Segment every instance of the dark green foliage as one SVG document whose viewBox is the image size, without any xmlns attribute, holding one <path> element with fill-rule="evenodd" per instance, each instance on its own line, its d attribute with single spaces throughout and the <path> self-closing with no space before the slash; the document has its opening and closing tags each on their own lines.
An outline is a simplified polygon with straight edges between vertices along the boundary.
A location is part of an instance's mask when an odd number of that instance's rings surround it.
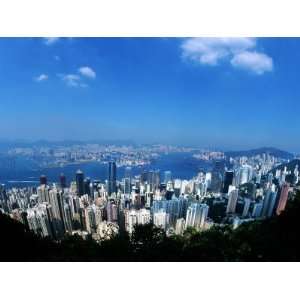
<svg viewBox="0 0 300 300">
<path fill-rule="evenodd" d="M 155 260 L 161 255 L 160 249 L 166 238 L 164 231 L 162 229 L 154 227 L 152 224 L 147 224 L 143 226 L 139 225 L 135 226 L 135 229 L 132 235 L 131 242 L 132 250 L 133 254 L 137 260 L 142 261 L 144 260 L 144 257 L 148 257 L 151 260 Z"/>
<path fill-rule="evenodd" d="M 5 261 L 40 261 L 45 259 L 50 260 L 56 256 L 57 245 L 52 241 L 50 239 L 42 238 L 25 229 L 25 227 L 20 223 L 1 213 L 0 214 L 0 260 Z"/>
<path fill-rule="evenodd" d="M 193 228 L 188 228 L 182 236 L 176 236 L 167 237 L 164 231 L 150 224 L 136 227 L 131 239 L 126 233 L 122 233 L 109 240 L 103 241 L 100 245 L 91 239 L 83 240 L 78 236 L 65 237 L 61 242 L 56 242 L 40 237 L 25 229 L 23 225 L 11 219 L 5 215 L 0 215 L 0 237 L 1 241 L 0 254 L 0 261 L 300 261 L 299 235 L 300 223 L 300 194 L 294 200 L 289 202 L 286 211 L 279 216 L 262 221 L 256 221 L 242 224 L 238 229 L 232 230 L 231 226 L 215 226 L 208 230 L 200 233 Z"/>
<path fill-rule="evenodd" d="M 226 204 L 222 202 L 218 202 L 220 203 L 214 203 L 214 204 L 210 206 L 209 213 L 209 218 L 211 218 L 214 222 L 218 223 L 222 223 L 221 222 L 226 215 Z"/>
</svg>

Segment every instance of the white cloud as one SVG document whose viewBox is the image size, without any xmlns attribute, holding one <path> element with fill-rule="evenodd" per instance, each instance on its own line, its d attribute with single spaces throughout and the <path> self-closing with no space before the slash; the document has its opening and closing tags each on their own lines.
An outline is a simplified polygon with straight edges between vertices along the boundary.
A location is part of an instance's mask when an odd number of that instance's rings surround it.
<svg viewBox="0 0 300 300">
<path fill-rule="evenodd" d="M 261 74 L 267 71 L 271 71 L 273 66 L 272 58 L 263 53 L 257 52 L 256 49 L 256 38 L 186 38 L 181 45 L 183 58 L 193 61 L 200 64 L 212 66 L 216 66 L 225 61 L 230 61 L 232 66 L 250 70 L 257 74 Z"/>
<path fill-rule="evenodd" d="M 181 47 L 183 51 L 183 57 L 188 58 L 201 64 L 216 65 L 218 64 L 220 60 L 236 52 L 255 47 L 255 39 L 247 38 L 188 38 L 182 43 Z"/>
<path fill-rule="evenodd" d="M 96 74 L 94 70 L 91 68 L 87 66 L 83 66 L 85 67 L 80 67 L 78 70 L 79 73 L 83 76 L 94 79 L 95 77 L 96 79 Z"/>
<path fill-rule="evenodd" d="M 59 37 L 45 37 L 44 39 L 44 43 L 47 45 L 52 45 L 56 43 L 57 41 L 58 43 Z"/>
<path fill-rule="evenodd" d="M 60 61 L 60 57 L 57 55 L 55 55 L 54 58 L 56 61 Z"/>
<path fill-rule="evenodd" d="M 79 76 L 75 74 L 59 74 L 58 76 L 69 86 L 75 87 L 80 86 L 81 82 L 80 83 L 81 79 L 80 76 Z"/>
<path fill-rule="evenodd" d="M 40 82 L 44 81 L 48 79 L 48 75 L 44 74 L 42 74 L 38 76 L 35 78 L 35 81 Z"/>
<path fill-rule="evenodd" d="M 245 51 L 244 52 L 238 53 L 232 58 L 231 63 L 233 66 L 238 68 L 250 70 L 257 74 L 261 75 L 265 72 L 268 72 L 273 70 L 273 62 L 272 58 L 262 53 Z"/>
</svg>

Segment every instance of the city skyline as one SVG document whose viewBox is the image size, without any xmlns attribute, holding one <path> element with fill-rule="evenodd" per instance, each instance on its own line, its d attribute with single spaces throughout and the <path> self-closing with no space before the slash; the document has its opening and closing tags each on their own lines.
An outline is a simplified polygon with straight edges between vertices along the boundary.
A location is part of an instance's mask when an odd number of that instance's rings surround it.
<svg viewBox="0 0 300 300">
<path fill-rule="evenodd" d="M 58 182 L 49 182 L 45 175 L 40 176 L 39 183 L 34 186 L 6 188 L 4 184 L 0 184 L 0 212 L 10 216 L 38 235 L 58 240 L 71 235 L 78 235 L 85 239 L 89 236 L 100 244 L 107 239 L 113 239 L 126 231 L 130 236 L 135 234 L 138 225 L 151 225 L 166 232 L 167 236 L 178 235 L 183 235 L 190 230 L 204 232 L 215 226 L 230 224 L 235 231 L 241 224 L 281 215 L 285 210 L 288 202 L 298 189 L 299 185 L 299 173 L 298 166 L 299 160 L 294 160 L 286 165 L 281 163 L 288 161 L 261 151 L 260 155 L 240 156 L 228 159 L 212 158 L 212 168 L 204 169 L 191 178 L 185 179 L 173 177 L 172 171 L 166 170 L 162 173 L 157 170 L 140 170 L 139 175 L 132 176 L 132 168 L 127 166 L 123 177 L 117 180 L 118 169 L 114 160 L 106 163 L 107 172 L 105 180 L 99 180 L 85 176 L 84 172 L 78 169 L 70 181 L 64 174 L 57 175 Z"/>
<path fill-rule="evenodd" d="M 297 113 L 300 107 L 297 98 L 300 91 L 297 86 L 298 52 L 300 45 L 298 38 L 116 38 L 0 38 L 0 75 L 3 85 L 0 95 L 3 102 L 0 135 L 0 139 L 51 140 L 83 140 L 97 139 L 132 140 L 138 143 L 162 143 L 194 145 L 204 147 L 239 150 L 257 148 L 263 146 L 271 146 L 295 152 L 300 151 L 300 147 L 295 137 L 299 129 L 297 122 Z M 19 106 L 23 110 L 15 110 Z"/>
</svg>

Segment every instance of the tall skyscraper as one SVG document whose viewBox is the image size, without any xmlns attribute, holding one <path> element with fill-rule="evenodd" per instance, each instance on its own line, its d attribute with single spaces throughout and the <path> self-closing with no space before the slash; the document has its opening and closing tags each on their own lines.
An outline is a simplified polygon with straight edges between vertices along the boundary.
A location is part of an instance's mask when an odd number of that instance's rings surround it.
<svg viewBox="0 0 300 300">
<path fill-rule="evenodd" d="M 265 195 L 263 200 L 262 217 L 271 217 L 273 213 L 276 200 L 276 197 L 277 193 L 271 189 L 270 188 L 266 190 Z"/>
<path fill-rule="evenodd" d="M 41 175 L 40 178 L 40 185 L 47 185 L 47 177 L 45 175 Z"/>
<path fill-rule="evenodd" d="M 124 189 L 124 194 L 129 195 L 131 192 L 131 167 L 126 167 L 124 175 L 123 183 Z"/>
<path fill-rule="evenodd" d="M 194 227 L 198 229 L 202 229 L 204 227 L 206 219 L 208 214 L 209 206 L 205 204 L 197 203 L 193 203 L 188 207 L 187 211 L 186 216 L 185 228 L 190 227 Z"/>
<path fill-rule="evenodd" d="M 117 222 L 118 220 L 118 205 L 111 201 L 108 201 L 106 205 L 106 209 L 107 221 L 110 222 Z"/>
<path fill-rule="evenodd" d="M 242 215 L 242 217 L 246 217 L 248 215 L 251 202 L 252 201 L 248 198 L 244 198 L 244 205 Z"/>
<path fill-rule="evenodd" d="M 277 216 L 278 215 L 283 211 L 285 210 L 286 204 L 288 199 L 289 187 L 290 187 L 289 183 L 284 183 L 281 188 L 280 196 L 278 204 L 276 211 Z"/>
<path fill-rule="evenodd" d="M 123 182 L 124 190 L 124 194 L 129 195 L 131 192 L 131 182 L 130 178 L 124 178 Z"/>
<path fill-rule="evenodd" d="M 109 196 L 114 193 L 116 193 L 116 163 L 114 162 L 109 162 L 108 165 L 108 194 Z"/>
<path fill-rule="evenodd" d="M 76 180 L 77 194 L 80 196 L 84 195 L 84 175 L 82 171 L 80 170 L 79 169 L 76 173 Z"/>
<path fill-rule="evenodd" d="M 164 183 L 166 184 L 170 181 L 172 180 L 172 175 L 171 171 L 165 171 L 164 174 Z"/>
<path fill-rule="evenodd" d="M 84 209 L 85 215 L 86 229 L 90 234 L 95 232 L 96 230 L 96 221 L 95 214 L 94 210 L 92 206 L 89 206 Z"/>
<path fill-rule="evenodd" d="M 257 202 L 259 203 L 255 203 L 253 207 L 252 213 L 252 217 L 257 218 L 261 216 L 263 206 L 262 202 Z"/>
<path fill-rule="evenodd" d="M 235 213 L 238 197 L 238 189 L 232 189 L 234 190 L 230 191 L 228 198 L 228 202 L 227 206 L 226 213 Z"/>
<path fill-rule="evenodd" d="M 90 187 L 91 181 L 89 177 L 87 178 L 85 178 L 84 181 L 84 194 L 86 194 L 90 196 L 91 196 L 91 189 Z"/>
<path fill-rule="evenodd" d="M 243 165 L 237 170 L 237 174 L 235 182 L 236 186 L 238 186 L 244 184 L 248 182 L 252 179 L 253 171 L 252 167 L 248 165 Z"/>
<path fill-rule="evenodd" d="M 224 166 L 224 162 L 222 161 L 216 161 L 214 165 L 214 167 L 211 173 L 211 180 L 210 189 L 214 192 L 218 193 L 221 191 L 223 182 Z"/>
<path fill-rule="evenodd" d="M 37 188 L 38 202 L 41 203 L 49 203 L 49 186 L 42 184 L 44 185 L 42 185 Z"/>
<path fill-rule="evenodd" d="M 64 213 L 64 205 L 61 191 L 60 193 L 55 189 L 49 191 L 49 199 L 51 206 L 52 215 L 53 231 L 56 237 L 62 237 L 65 232 Z"/>
<path fill-rule="evenodd" d="M 71 209 L 69 204 L 65 203 L 64 206 L 64 221 L 65 229 L 70 235 L 72 232 L 72 216 Z"/>
<path fill-rule="evenodd" d="M 62 189 L 66 188 L 67 184 L 66 186 L 66 176 L 62 173 L 60 176 L 60 185 Z"/>
<path fill-rule="evenodd" d="M 226 171 L 225 173 L 224 180 L 223 189 L 223 193 L 228 193 L 229 186 L 233 184 L 234 172 L 232 171 Z"/>
<path fill-rule="evenodd" d="M 31 209 L 31 208 L 27 210 L 27 217 L 29 228 L 35 232 L 35 233 L 40 235 L 44 237 L 49 236 L 53 237 L 52 234 L 51 226 L 49 218 L 49 214 L 48 210 L 49 206 L 48 204 L 41 204 L 36 207 Z"/>
</svg>

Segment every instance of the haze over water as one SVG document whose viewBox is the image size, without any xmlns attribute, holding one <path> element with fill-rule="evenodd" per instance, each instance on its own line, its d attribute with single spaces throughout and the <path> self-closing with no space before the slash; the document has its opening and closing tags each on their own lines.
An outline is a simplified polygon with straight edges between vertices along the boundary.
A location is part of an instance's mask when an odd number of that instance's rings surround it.
<svg viewBox="0 0 300 300">
<path fill-rule="evenodd" d="M 15 170 L 9 174 L 6 172 L 4 173 L 0 171 L 0 183 L 4 184 L 8 187 L 16 187 L 37 186 L 39 183 L 39 177 L 43 174 L 47 176 L 49 182 L 58 182 L 60 173 L 64 173 L 67 178 L 68 183 L 71 181 L 75 180 L 75 174 L 78 169 L 83 170 L 85 177 L 89 177 L 93 180 L 98 180 L 103 181 L 107 179 L 107 164 L 96 162 L 88 162 L 90 163 L 74 164 L 62 167 L 58 167 L 43 169 L 27 169 Z M 139 175 L 145 170 L 160 170 L 161 174 L 161 178 L 163 178 L 163 171 L 172 171 L 172 178 L 189 179 L 196 176 L 199 171 L 210 169 L 211 163 L 193 158 L 191 153 L 173 153 L 171 154 L 163 155 L 152 163 L 142 167 L 132 167 L 132 176 Z M 117 176 L 118 180 L 123 179 L 125 167 L 119 167 L 117 170 Z"/>
</svg>

